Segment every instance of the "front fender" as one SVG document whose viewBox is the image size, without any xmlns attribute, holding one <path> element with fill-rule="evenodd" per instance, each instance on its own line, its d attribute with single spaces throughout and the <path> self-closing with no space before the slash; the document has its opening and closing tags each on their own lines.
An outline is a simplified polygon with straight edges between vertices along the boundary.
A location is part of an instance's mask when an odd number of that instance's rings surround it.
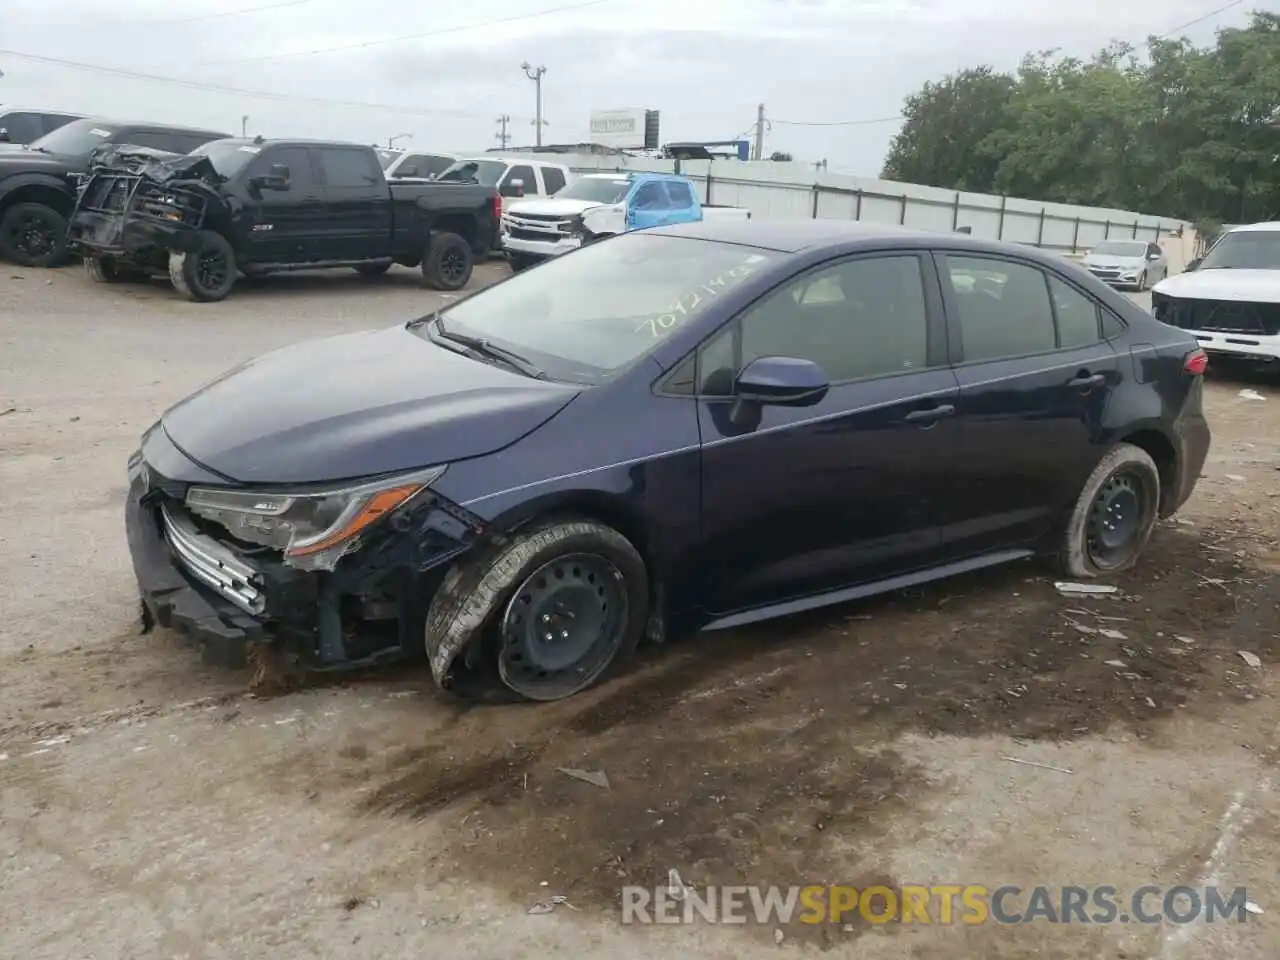
<svg viewBox="0 0 1280 960">
<path fill-rule="evenodd" d="M 15 175 L 0 181 L 0 205 L 6 204 L 11 196 L 18 191 L 28 187 L 37 187 L 53 189 L 61 193 L 70 201 L 75 201 L 75 193 L 69 182 L 65 178 L 43 173 L 26 173 Z"/>
</svg>

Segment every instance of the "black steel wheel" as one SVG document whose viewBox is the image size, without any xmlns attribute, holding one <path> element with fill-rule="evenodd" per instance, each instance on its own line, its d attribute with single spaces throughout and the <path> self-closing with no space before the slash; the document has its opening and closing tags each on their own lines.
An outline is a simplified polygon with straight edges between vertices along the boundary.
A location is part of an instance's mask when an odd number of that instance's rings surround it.
<svg viewBox="0 0 1280 960">
<path fill-rule="evenodd" d="M 31 267 L 51 267 L 59 265 L 66 257 L 68 222 L 57 210 L 40 203 L 16 203 L 8 209 L 0 221 L 0 254 L 17 265 Z"/>
<path fill-rule="evenodd" d="M 1113 448 L 1096 467 L 1083 489 L 1069 520 L 1062 557 L 1067 574 L 1079 577 L 1091 577 L 1121 572 L 1133 566 L 1149 538 L 1159 515 L 1161 484 L 1158 467 L 1146 451 L 1134 445 L 1123 443 Z"/>
<path fill-rule="evenodd" d="M 469 243 L 460 235 L 445 232 L 432 235 L 421 267 L 425 284 L 434 289 L 448 291 L 460 290 L 470 281 L 474 265 L 474 255 Z"/>
<path fill-rule="evenodd" d="M 235 282 L 237 274 L 235 255 L 230 243 L 220 235 L 211 231 L 200 231 L 197 243 L 192 250 L 185 252 L 175 252 L 170 255 L 169 270 L 171 282 L 176 290 L 188 299 L 199 302 L 211 302 L 223 300 L 228 296 Z"/>
<path fill-rule="evenodd" d="M 595 683 L 614 664 L 633 650 L 646 630 L 649 614 L 649 580 L 645 563 L 635 547 L 615 529 L 586 519 L 549 519 L 528 527 L 518 536 L 456 568 L 445 579 L 428 612 L 425 634 L 427 653 L 437 683 L 445 690 L 470 698 L 477 679 L 491 677 L 523 700 L 548 701 L 566 698 Z"/>
</svg>

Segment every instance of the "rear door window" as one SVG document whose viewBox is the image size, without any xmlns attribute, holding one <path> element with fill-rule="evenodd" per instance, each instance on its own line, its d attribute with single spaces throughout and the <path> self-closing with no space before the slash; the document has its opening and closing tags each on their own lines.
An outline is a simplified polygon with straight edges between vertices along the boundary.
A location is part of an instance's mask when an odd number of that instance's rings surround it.
<svg viewBox="0 0 1280 960">
<path fill-rule="evenodd" d="M 523 192 L 527 195 L 538 194 L 539 188 L 534 169 L 528 165 L 515 165 L 510 168 L 503 180 L 503 185 L 510 190 L 514 188 L 514 182 L 519 179 L 523 186 Z"/>
<path fill-rule="evenodd" d="M 694 206 L 694 200 L 688 184 L 681 181 L 672 180 L 666 182 L 666 189 L 672 206 L 678 209 L 688 209 Z"/>
<path fill-rule="evenodd" d="M 946 254 L 941 259 L 943 281 L 950 284 L 958 314 L 964 362 L 985 361 L 1025 356 L 1055 350 L 1057 346 L 1054 315 L 1046 275 L 1036 267 L 993 257 L 974 257 Z"/>
<path fill-rule="evenodd" d="M 317 151 L 325 184 L 328 188 L 366 188 L 377 185 L 379 181 L 380 169 L 372 152 L 356 148 L 332 147 L 320 147 Z"/>
<path fill-rule="evenodd" d="M 0 129 L 4 130 L 8 141 L 17 144 L 28 144 L 43 136 L 44 132 L 42 120 L 39 114 L 23 112 L 14 112 L 0 117 Z"/>
<path fill-rule="evenodd" d="M 1057 322 L 1059 345 L 1065 349 L 1090 345 L 1101 340 L 1098 303 L 1057 277 L 1049 276 L 1049 285 Z"/>
</svg>

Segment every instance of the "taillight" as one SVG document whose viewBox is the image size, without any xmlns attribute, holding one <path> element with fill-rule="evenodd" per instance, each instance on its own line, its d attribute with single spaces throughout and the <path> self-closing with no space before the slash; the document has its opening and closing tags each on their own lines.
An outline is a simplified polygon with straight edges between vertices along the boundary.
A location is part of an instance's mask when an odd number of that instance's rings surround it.
<svg viewBox="0 0 1280 960">
<path fill-rule="evenodd" d="M 501 195 L 495 195 L 492 200 L 493 215 L 496 220 L 500 220 L 503 212 L 503 200 Z"/>
<path fill-rule="evenodd" d="M 1188 373 L 1195 376 L 1203 375 L 1206 371 L 1208 364 L 1208 357 L 1204 350 L 1199 348 L 1187 354 L 1184 360 L 1184 370 Z"/>
</svg>

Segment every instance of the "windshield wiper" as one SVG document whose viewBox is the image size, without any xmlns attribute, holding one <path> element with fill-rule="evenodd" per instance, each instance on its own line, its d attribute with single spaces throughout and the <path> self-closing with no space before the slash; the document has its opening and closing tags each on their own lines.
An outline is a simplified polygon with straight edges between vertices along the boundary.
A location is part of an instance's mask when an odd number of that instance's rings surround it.
<svg viewBox="0 0 1280 960">
<path fill-rule="evenodd" d="M 466 346 L 476 353 L 502 362 L 527 376 L 537 379 L 546 379 L 544 371 L 519 354 L 494 344 L 486 338 L 474 337 L 447 330 L 444 326 L 443 321 L 438 312 L 426 319 L 434 320 L 436 337 Z"/>
</svg>

